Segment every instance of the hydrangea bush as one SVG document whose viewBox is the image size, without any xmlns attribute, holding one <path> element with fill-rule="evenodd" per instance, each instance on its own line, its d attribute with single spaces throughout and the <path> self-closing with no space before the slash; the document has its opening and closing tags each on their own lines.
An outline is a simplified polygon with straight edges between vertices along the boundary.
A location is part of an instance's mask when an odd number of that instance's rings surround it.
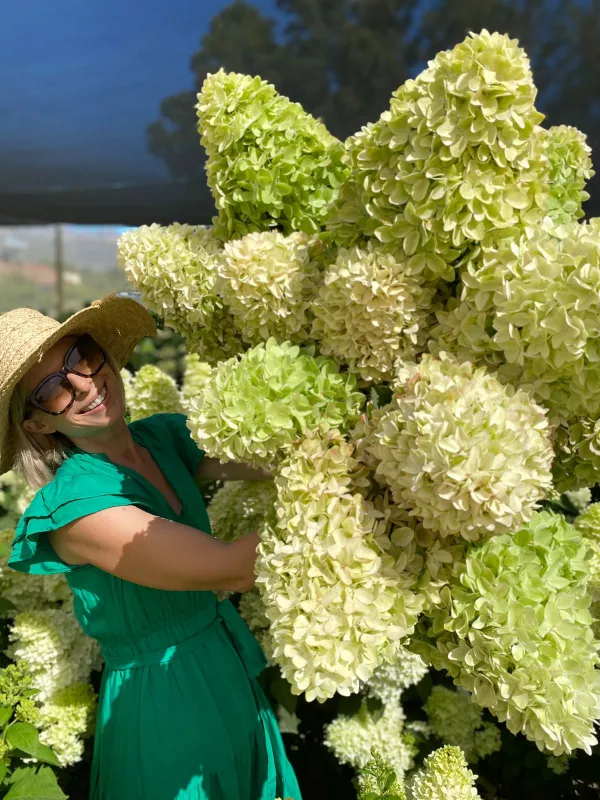
<svg viewBox="0 0 600 800">
<path fill-rule="evenodd" d="M 480 717 L 482 707 L 555 757 L 593 746 L 600 705 L 597 628 L 592 627 L 599 578 L 593 505 L 582 513 L 577 532 L 562 515 L 539 510 L 546 502 L 572 519 L 591 498 L 580 495 L 600 478 L 600 220 L 581 220 L 592 159 L 583 133 L 564 126 L 545 129 L 527 56 L 514 39 L 482 30 L 430 61 L 422 73 L 396 90 L 378 118 L 341 144 L 317 121 L 258 77 L 221 72 L 207 77 L 196 106 L 209 181 L 218 213 L 211 229 L 179 225 L 131 230 L 120 240 L 120 262 L 148 305 L 186 338 L 190 354 L 180 400 L 196 443 L 213 458 L 249 462 L 275 471 L 274 488 L 233 486 L 219 492 L 210 511 L 216 534 L 226 540 L 253 528 L 260 534 L 256 589 L 241 601 L 240 610 L 296 694 L 321 701 L 358 692 L 372 704 L 398 709 L 401 693 L 431 665 L 472 695 L 468 712 L 459 715 L 470 735 L 449 732 L 449 695 L 431 695 L 431 726 L 444 741 L 459 738 L 473 760 L 498 747 L 498 729 Z M 477 796 L 460 750 L 450 747 L 431 757 L 408 791 L 425 800 L 441 797 L 444 784 L 459 798 Z M 450 695 L 458 709 L 465 695 Z"/>
</svg>

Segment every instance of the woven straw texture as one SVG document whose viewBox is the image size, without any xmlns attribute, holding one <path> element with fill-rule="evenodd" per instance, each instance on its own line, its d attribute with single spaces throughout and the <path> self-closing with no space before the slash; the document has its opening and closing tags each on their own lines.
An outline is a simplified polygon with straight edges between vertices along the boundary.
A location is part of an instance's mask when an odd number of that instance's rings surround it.
<svg viewBox="0 0 600 800">
<path fill-rule="evenodd" d="M 31 366 L 42 359 L 44 353 L 63 337 L 88 333 L 107 351 L 112 355 L 121 368 L 125 365 L 137 344 L 143 337 L 155 335 L 156 328 L 151 316 L 141 304 L 129 298 L 110 296 L 73 315 L 63 324 L 32 309 L 15 309 L 0 316 L 0 475 L 11 469 L 14 458 L 14 449 L 9 422 L 9 407 L 14 388 Z"/>
</svg>

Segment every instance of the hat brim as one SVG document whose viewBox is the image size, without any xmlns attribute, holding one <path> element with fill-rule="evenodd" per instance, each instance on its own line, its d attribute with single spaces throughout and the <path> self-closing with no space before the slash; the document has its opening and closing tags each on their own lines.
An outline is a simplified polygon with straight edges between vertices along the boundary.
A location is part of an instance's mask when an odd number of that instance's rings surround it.
<svg viewBox="0 0 600 800">
<path fill-rule="evenodd" d="M 9 407 L 14 389 L 20 380 L 35 363 L 40 361 L 45 353 L 56 343 L 66 336 L 88 333 L 112 356 L 121 369 L 127 363 L 134 349 L 143 337 L 156 335 L 156 326 L 149 312 L 138 302 L 130 298 L 113 296 L 95 302 L 90 306 L 76 313 L 63 323 L 36 337 L 30 344 L 30 349 L 22 348 L 7 379 L 3 383 L 0 392 L 0 475 L 12 468 L 15 454 L 10 427 Z"/>
</svg>

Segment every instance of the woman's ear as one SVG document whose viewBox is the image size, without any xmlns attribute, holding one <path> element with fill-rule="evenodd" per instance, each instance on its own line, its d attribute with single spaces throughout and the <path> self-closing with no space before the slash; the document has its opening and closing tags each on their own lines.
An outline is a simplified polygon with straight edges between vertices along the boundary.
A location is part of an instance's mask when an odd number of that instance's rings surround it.
<svg viewBox="0 0 600 800">
<path fill-rule="evenodd" d="M 25 431 L 35 434 L 51 434 L 56 431 L 56 427 L 49 423 L 31 417 L 23 421 L 22 426 Z"/>
</svg>

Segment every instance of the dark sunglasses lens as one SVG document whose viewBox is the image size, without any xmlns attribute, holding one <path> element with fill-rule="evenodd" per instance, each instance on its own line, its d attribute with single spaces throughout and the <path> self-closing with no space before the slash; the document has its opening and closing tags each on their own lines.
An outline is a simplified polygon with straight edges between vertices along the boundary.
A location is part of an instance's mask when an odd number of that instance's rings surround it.
<svg viewBox="0 0 600 800">
<path fill-rule="evenodd" d="M 75 344 L 68 357 L 66 366 L 70 370 L 85 375 L 92 375 L 98 371 L 103 365 L 105 360 L 104 353 L 91 336 L 82 336 Z"/>
<path fill-rule="evenodd" d="M 73 398 L 72 388 L 70 384 L 66 379 L 56 375 L 49 378 L 38 387 L 35 394 L 35 402 L 44 409 L 52 413 L 57 414 L 62 413 L 67 407 Z"/>
</svg>

